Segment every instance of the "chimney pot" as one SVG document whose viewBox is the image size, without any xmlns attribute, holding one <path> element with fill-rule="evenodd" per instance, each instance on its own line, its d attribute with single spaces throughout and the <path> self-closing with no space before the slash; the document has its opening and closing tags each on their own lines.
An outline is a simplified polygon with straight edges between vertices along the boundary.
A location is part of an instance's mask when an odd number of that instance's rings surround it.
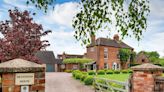
<svg viewBox="0 0 164 92">
<path fill-rule="evenodd" d="M 119 41 L 119 37 L 118 34 L 115 34 L 113 38 L 113 40 Z"/>
</svg>

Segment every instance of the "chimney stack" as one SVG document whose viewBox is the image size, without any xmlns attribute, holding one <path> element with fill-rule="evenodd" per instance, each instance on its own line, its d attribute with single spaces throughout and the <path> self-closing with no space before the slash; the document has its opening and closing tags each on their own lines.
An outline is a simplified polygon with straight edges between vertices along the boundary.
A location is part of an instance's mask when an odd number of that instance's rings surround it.
<svg viewBox="0 0 164 92">
<path fill-rule="evenodd" d="M 95 35 L 91 35 L 91 44 L 95 44 Z"/>
<path fill-rule="evenodd" d="M 118 41 L 119 41 L 119 37 L 118 34 L 115 34 L 113 38 L 113 40 Z"/>
</svg>

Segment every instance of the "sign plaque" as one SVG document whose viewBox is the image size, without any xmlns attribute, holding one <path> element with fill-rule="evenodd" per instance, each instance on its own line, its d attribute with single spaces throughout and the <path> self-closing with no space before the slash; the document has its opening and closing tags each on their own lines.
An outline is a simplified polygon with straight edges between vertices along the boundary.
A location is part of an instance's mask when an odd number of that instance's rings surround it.
<svg viewBox="0 0 164 92">
<path fill-rule="evenodd" d="M 34 84 L 34 73 L 16 73 L 15 78 L 15 85 L 30 85 Z"/>
</svg>

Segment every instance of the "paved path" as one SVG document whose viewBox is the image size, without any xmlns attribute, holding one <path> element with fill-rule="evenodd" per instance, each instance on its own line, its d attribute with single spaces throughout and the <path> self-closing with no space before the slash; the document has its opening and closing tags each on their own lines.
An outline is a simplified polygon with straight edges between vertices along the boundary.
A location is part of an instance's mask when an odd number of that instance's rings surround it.
<svg viewBox="0 0 164 92">
<path fill-rule="evenodd" d="M 81 83 L 80 82 L 80 81 L 73 79 L 70 73 L 65 73 L 59 72 L 61 73 L 54 72 L 56 73 L 46 73 L 46 92 L 94 92 L 93 88 L 88 86 L 86 86 Z"/>
</svg>

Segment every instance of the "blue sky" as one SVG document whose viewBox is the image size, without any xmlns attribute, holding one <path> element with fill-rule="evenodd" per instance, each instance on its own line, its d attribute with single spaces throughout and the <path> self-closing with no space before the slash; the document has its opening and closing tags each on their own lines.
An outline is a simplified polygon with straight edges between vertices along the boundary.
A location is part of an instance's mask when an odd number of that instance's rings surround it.
<svg viewBox="0 0 164 92">
<path fill-rule="evenodd" d="M 74 32 L 74 30 L 71 26 L 71 22 L 73 17 L 77 12 L 78 10 L 77 6 L 78 6 L 77 0 L 57 0 L 54 10 L 50 9 L 47 14 L 39 10 L 38 10 L 33 6 L 27 6 L 25 3 L 26 0 L 0 0 L 0 21 L 7 19 L 9 19 L 8 14 L 8 9 L 14 9 L 12 8 L 17 7 L 21 10 L 29 10 L 32 12 L 37 12 L 37 15 L 33 16 L 35 22 L 42 24 L 45 30 L 50 29 L 53 31 L 52 33 L 47 36 L 46 36 L 41 39 L 46 39 L 50 41 L 51 46 L 46 49 L 49 50 L 53 50 L 55 54 L 60 54 L 64 52 L 72 54 L 82 54 L 86 52 L 85 46 L 81 46 L 79 42 L 77 42 L 73 36 Z M 146 31 L 144 33 L 141 41 L 138 42 L 138 41 L 133 38 L 126 37 L 123 41 L 134 48 L 136 52 L 142 51 L 140 50 L 153 51 L 158 51 L 163 58 L 164 54 L 164 9 L 163 4 L 164 6 L 164 0 L 150 0 L 150 8 L 151 12 L 149 17 L 148 18 L 148 27 Z M 112 31 L 110 35 L 105 35 L 108 34 L 108 31 L 101 32 L 97 33 L 96 37 L 106 37 L 108 36 L 112 38 L 115 33 L 116 33 L 113 28 Z"/>
</svg>

